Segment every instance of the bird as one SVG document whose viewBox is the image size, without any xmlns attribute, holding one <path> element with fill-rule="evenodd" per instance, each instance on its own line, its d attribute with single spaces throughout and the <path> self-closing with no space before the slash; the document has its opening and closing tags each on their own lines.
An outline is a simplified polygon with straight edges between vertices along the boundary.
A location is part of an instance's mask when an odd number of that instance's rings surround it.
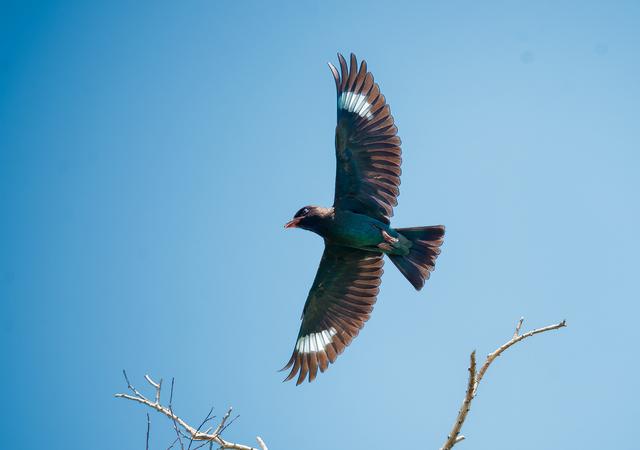
<svg viewBox="0 0 640 450">
<path fill-rule="evenodd" d="M 406 228 L 392 228 L 390 222 L 399 192 L 401 169 L 401 144 L 390 108 L 368 68 L 365 59 L 358 65 L 356 57 L 352 52 L 348 66 L 344 57 L 338 52 L 339 70 L 332 64 L 328 63 L 335 80 L 337 95 L 337 123 L 335 132 L 336 175 L 333 207 L 306 206 L 298 210 L 284 228 L 298 228 L 314 232 L 324 239 L 324 251 L 316 274 L 303 309 L 301 325 L 291 358 L 281 371 L 292 369 L 284 381 L 288 381 L 298 375 L 296 385 L 316 379 L 318 371 L 324 372 L 354 339 L 370 317 L 379 292 L 384 261 L 382 257 L 386 254 L 417 291 L 421 289 L 433 270 L 444 239 L 445 229 L 444 225 Z"/>
</svg>

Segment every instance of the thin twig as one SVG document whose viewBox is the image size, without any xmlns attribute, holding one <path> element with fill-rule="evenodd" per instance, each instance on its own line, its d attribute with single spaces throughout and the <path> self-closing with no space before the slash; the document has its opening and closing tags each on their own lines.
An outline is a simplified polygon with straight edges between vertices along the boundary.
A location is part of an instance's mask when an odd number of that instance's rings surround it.
<svg viewBox="0 0 640 450">
<path fill-rule="evenodd" d="M 519 320 L 514 333 L 513 338 L 517 337 L 519 335 L 522 325 L 524 321 L 524 317 L 521 317 Z"/>
<path fill-rule="evenodd" d="M 223 432 L 232 424 L 241 416 L 238 414 L 233 418 L 220 430 L 219 434 L 221 434 Z"/>
<path fill-rule="evenodd" d="M 176 379 L 172 378 L 171 385 L 169 405 L 169 410 L 172 415 L 172 420 L 175 432 L 176 432 L 178 443 L 180 444 L 181 450 L 184 450 L 184 444 L 182 443 L 180 430 L 179 430 L 175 417 L 173 413 L 172 404 L 174 389 L 174 384 L 175 380 Z"/>
<path fill-rule="evenodd" d="M 146 450 L 149 450 L 149 446 L 150 428 L 150 417 L 148 411 L 146 415 L 147 417 L 147 423 L 146 442 Z"/>
<path fill-rule="evenodd" d="M 490 354 L 488 356 L 486 361 L 478 372 L 476 382 L 476 390 L 478 384 L 482 379 L 487 370 L 493 361 L 506 350 L 515 344 L 525 339 L 534 335 L 566 327 L 566 320 L 564 320 L 557 324 L 551 325 L 530 331 L 521 335 L 516 335 L 509 341 Z M 522 321 L 525 319 L 519 319 Z M 520 331 L 518 327 L 518 332 Z"/>
<path fill-rule="evenodd" d="M 159 383 L 157 383 L 153 380 L 152 380 L 150 376 L 145 374 L 144 378 L 145 378 L 148 383 L 155 388 L 156 391 L 155 395 L 156 403 L 160 403 L 160 398 L 162 382 L 161 378 Z"/>
<path fill-rule="evenodd" d="M 459 434 L 469 411 L 472 402 L 476 395 L 479 384 L 492 362 L 506 350 L 515 344 L 525 339 L 534 335 L 561 328 L 566 326 L 566 320 L 560 323 L 537 329 L 521 334 L 520 333 L 524 318 L 522 318 L 518 321 L 513 338 L 501 346 L 496 350 L 488 355 L 486 361 L 476 373 L 476 364 L 475 351 L 471 353 L 469 372 L 469 378 L 465 397 L 453 427 L 444 444 L 440 450 L 450 450 L 458 443 L 466 438 Z"/>
<path fill-rule="evenodd" d="M 262 450 L 268 450 L 268 448 L 264 441 L 263 440 L 260 436 L 257 436 L 256 439 L 261 449 Z"/>
<path fill-rule="evenodd" d="M 123 368 L 123 375 L 127 384 L 128 389 L 134 393 L 134 395 L 143 399 L 147 399 L 141 393 L 137 391 L 135 387 L 131 384 L 128 378 L 126 371 Z"/>
<path fill-rule="evenodd" d="M 179 438 L 176 438 L 167 449 L 167 450 L 171 450 L 176 443 L 178 442 Z"/>
<path fill-rule="evenodd" d="M 187 437 L 192 441 L 203 441 L 210 444 L 210 448 L 216 443 L 221 449 L 244 450 L 258 450 L 257 448 L 227 441 L 221 437 L 221 433 L 239 417 L 238 415 L 229 421 L 232 410 L 230 407 L 224 416 L 213 432 L 203 432 L 199 430 L 209 421 L 213 419 L 211 415 L 213 408 L 199 427 L 195 428 L 188 424 L 182 419 L 174 413 L 172 404 L 174 385 L 174 379 L 172 379 L 169 404 L 167 408 L 161 404 L 159 394 L 161 387 L 161 383 L 154 382 L 149 376 L 144 376 L 147 380 L 156 390 L 156 397 L 155 402 L 149 400 L 141 394 L 133 387 L 129 381 L 125 371 L 123 371 L 128 388 L 134 395 L 118 393 L 114 396 L 118 398 L 122 398 L 140 403 L 149 407 L 163 414 L 172 420 L 176 432 L 177 438 L 171 445 L 169 449 L 175 445 L 176 441 L 180 443 L 182 450 L 184 450 L 184 446 L 181 439 L 181 429 L 185 430 Z M 266 446 L 259 436 L 257 440 L 261 450 L 267 450 Z"/>
<path fill-rule="evenodd" d="M 205 418 L 199 426 L 197 427 L 196 432 L 196 433 L 200 432 L 201 428 L 210 420 L 213 418 L 211 416 L 214 408 L 212 406 L 209 412 L 206 416 Z M 193 439 L 191 439 L 188 448 L 188 450 L 190 450 L 193 442 Z"/>
<path fill-rule="evenodd" d="M 211 441 L 206 441 L 194 448 L 194 450 L 196 450 L 203 447 L 208 446 L 211 450 L 213 447 L 213 442 Z"/>
<path fill-rule="evenodd" d="M 192 450 L 197 450 L 207 445 L 211 445 L 209 444 L 211 443 L 206 441 L 201 444 L 193 448 L 195 449 Z"/>
<path fill-rule="evenodd" d="M 216 430 L 212 433 L 217 435 L 218 434 L 222 432 L 225 426 L 225 424 L 229 417 L 232 411 L 232 407 L 229 407 L 228 411 L 226 412 Z"/>
</svg>

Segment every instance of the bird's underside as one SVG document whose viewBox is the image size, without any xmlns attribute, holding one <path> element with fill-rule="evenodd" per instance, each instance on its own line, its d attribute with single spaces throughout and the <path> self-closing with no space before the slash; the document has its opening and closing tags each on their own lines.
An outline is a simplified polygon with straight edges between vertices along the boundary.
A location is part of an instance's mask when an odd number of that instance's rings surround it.
<svg viewBox="0 0 640 450">
<path fill-rule="evenodd" d="M 393 261 L 417 289 L 421 288 L 433 267 L 444 232 L 444 227 L 425 227 L 405 230 L 412 234 L 411 242 L 398 235 L 389 225 L 399 195 L 401 156 L 400 140 L 389 108 L 364 60 L 358 67 L 355 55 L 351 55 L 349 66 L 339 53 L 339 69 L 329 64 L 336 83 L 337 96 L 336 155 L 336 178 L 334 204 L 335 219 L 345 216 L 343 212 L 361 215 L 378 224 L 379 241 L 374 247 L 356 248 L 331 239 L 331 234 L 317 228 L 312 220 L 313 208 L 318 209 L 317 219 L 332 209 L 309 207 L 301 209 L 287 227 L 297 226 L 316 232 L 325 238 L 325 249 L 315 278 L 303 309 L 302 322 L 292 356 L 283 370 L 291 369 L 285 381 L 297 377 L 297 384 L 315 379 L 319 369 L 322 373 L 352 341 L 369 318 L 376 300 L 383 271 L 383 253 L 393 254 L 400 243 L 407 248 L 404 256 L 391 256 Z"/>
</svg>

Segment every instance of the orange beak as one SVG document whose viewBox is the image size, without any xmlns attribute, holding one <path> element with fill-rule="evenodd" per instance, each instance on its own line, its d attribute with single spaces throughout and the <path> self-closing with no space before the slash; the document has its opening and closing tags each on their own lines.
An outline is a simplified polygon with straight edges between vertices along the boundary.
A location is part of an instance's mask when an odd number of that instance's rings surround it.
<svg viewBox="0 0 640 450">
<path fill-rule="evenodd" d="M 300 218 L 295 218 L 285 224 L 284 227 L 285 228 L 296 228 L 299 222 L 300 222 Z"/>
</svg>

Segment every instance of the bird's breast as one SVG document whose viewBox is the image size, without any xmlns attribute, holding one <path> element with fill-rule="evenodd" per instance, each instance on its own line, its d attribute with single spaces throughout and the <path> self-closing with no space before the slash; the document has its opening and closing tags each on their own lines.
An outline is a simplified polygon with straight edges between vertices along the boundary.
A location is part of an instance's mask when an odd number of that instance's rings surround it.
<svg viewBox="0 0 640 450">
<path fill-rule="evenodd" d="M 367 216 L 346 211 L 336 214 L 331 226 L 328 228 L 327 239 L 337 244 L 356 248 L 369 249 L 376 246 L 383 241 L 381 230 L 388 228 L 387 225 Z"/>
</svg>

